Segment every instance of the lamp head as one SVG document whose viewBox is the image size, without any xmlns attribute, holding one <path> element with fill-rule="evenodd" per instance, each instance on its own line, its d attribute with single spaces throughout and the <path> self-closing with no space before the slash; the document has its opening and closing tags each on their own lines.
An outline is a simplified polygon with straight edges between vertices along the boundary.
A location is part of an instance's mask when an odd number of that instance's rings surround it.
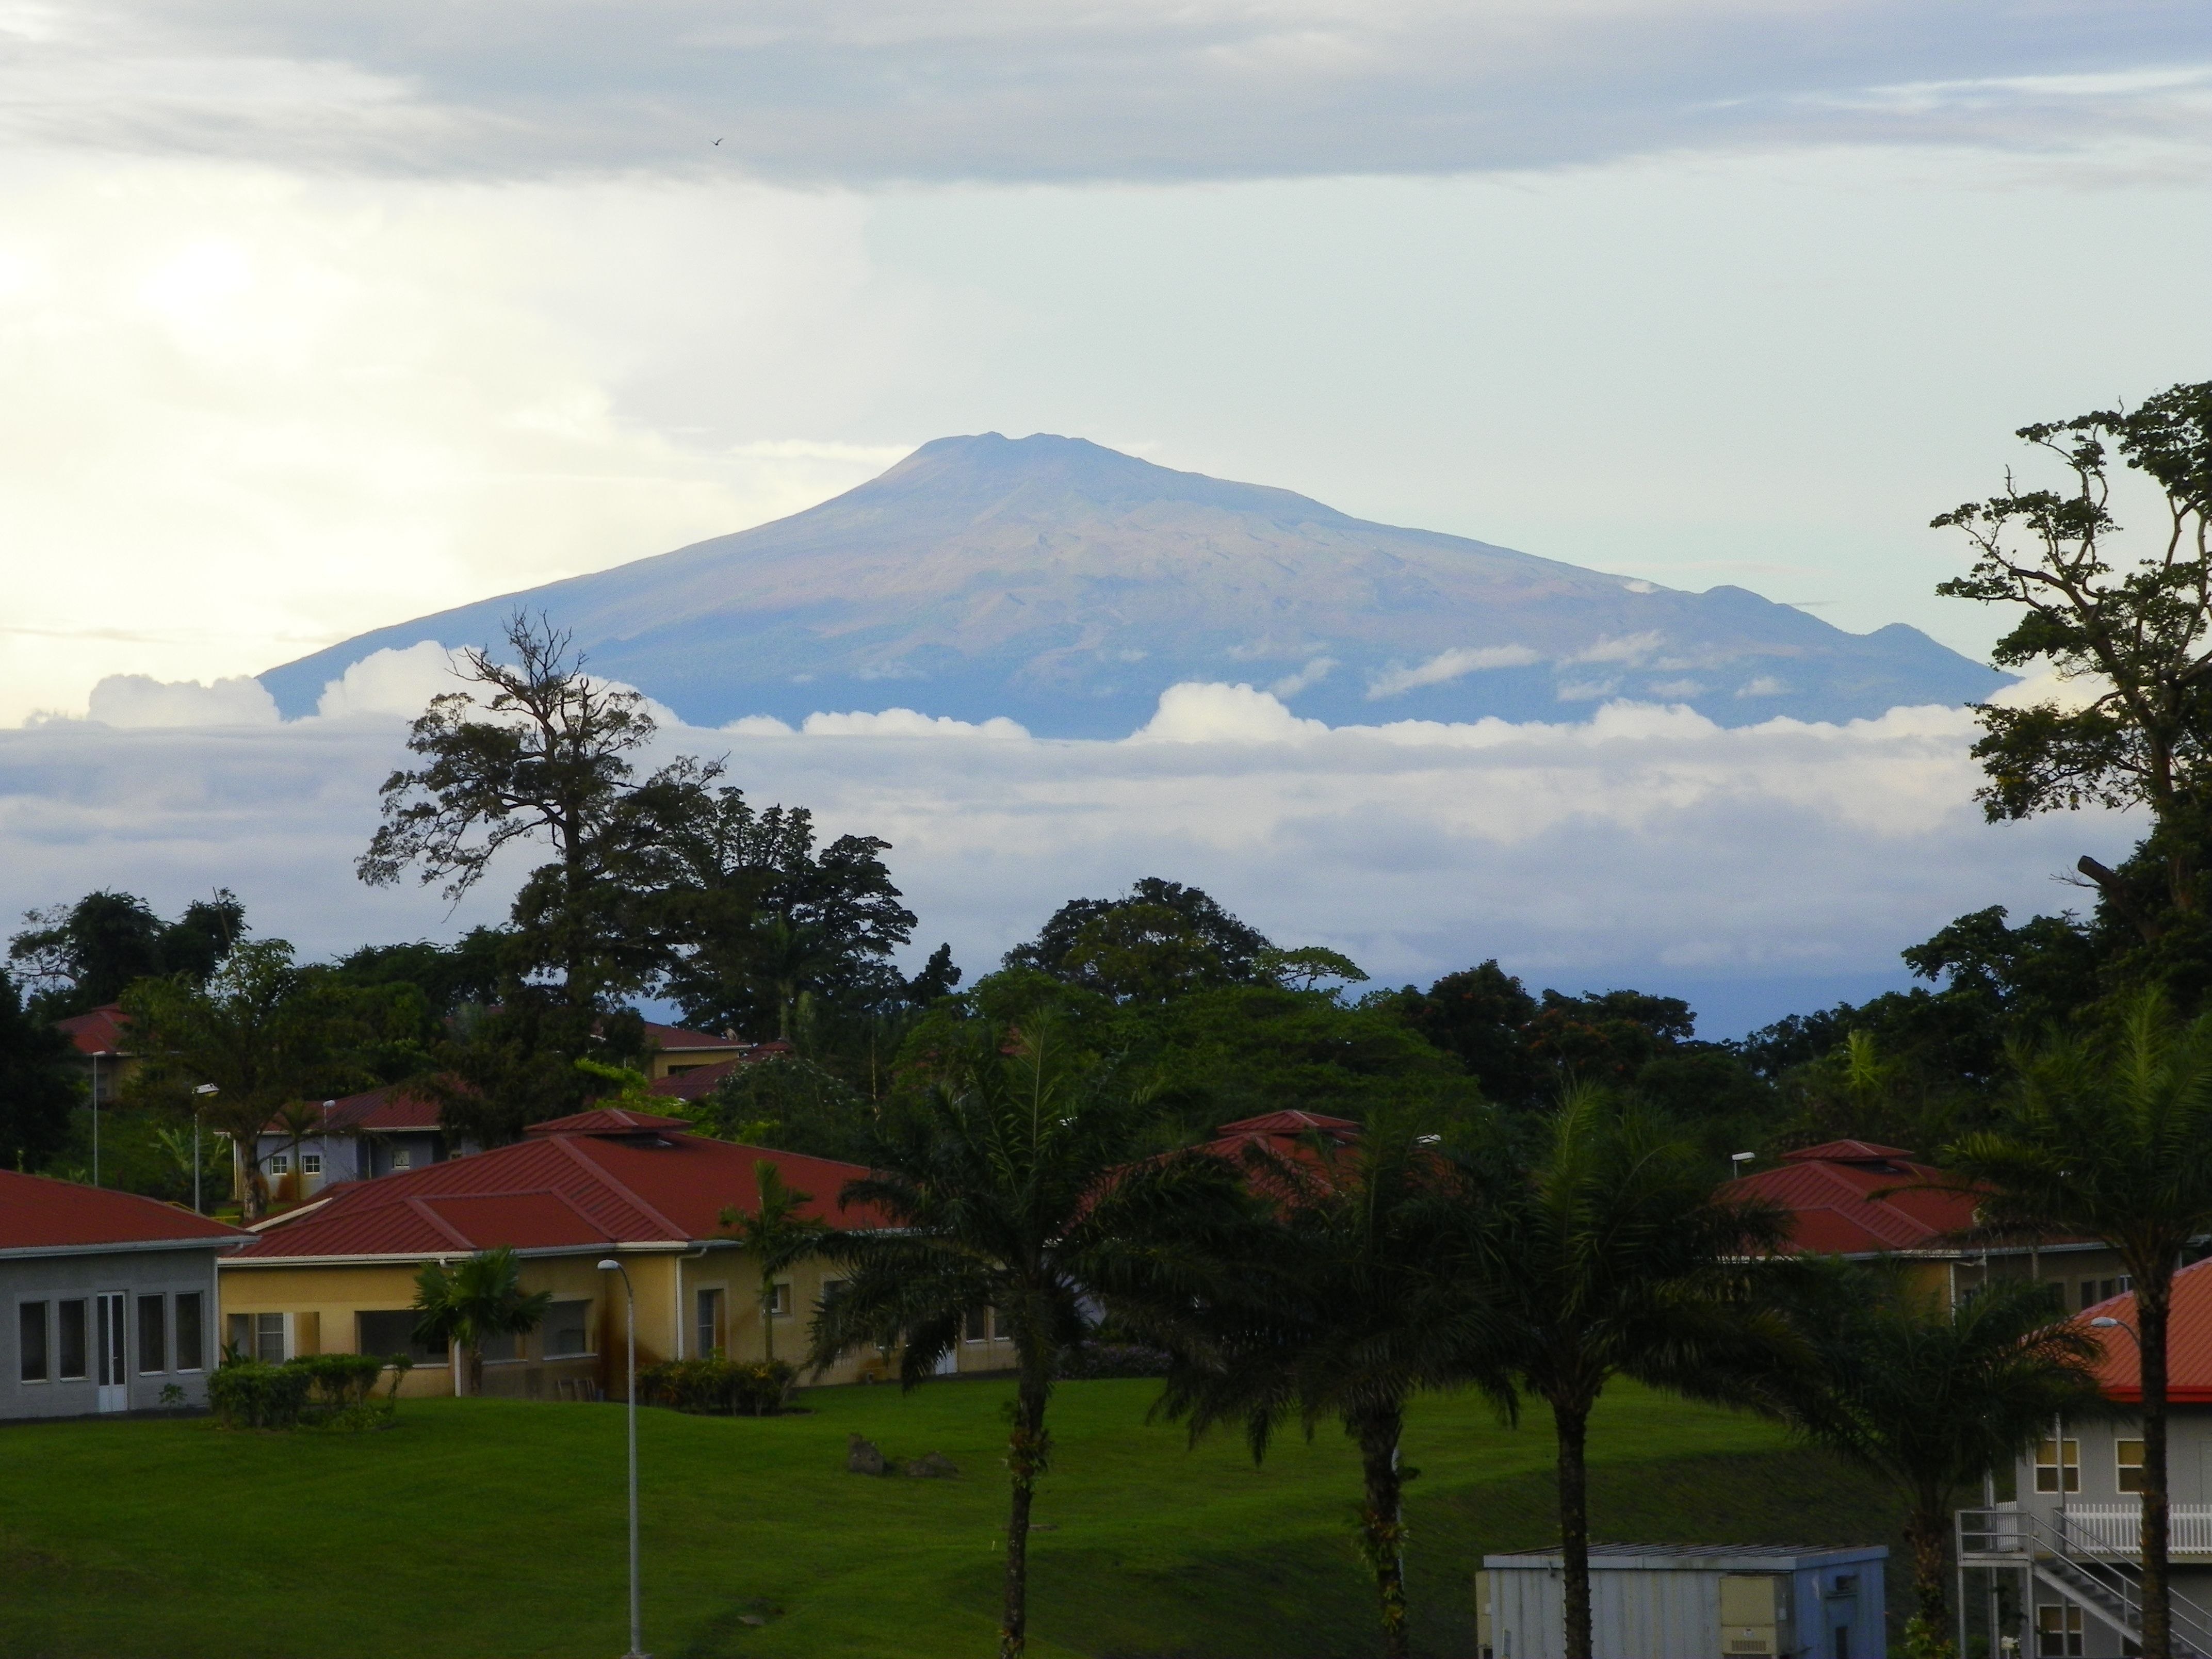
<svg viewBox="0 0 2212 1659">
<path fill-rule="evenodd" d="M 2093 1328 L 2105 1329 L 2116 1328 L 2120 1326 L 2120 1322 L 2112 1316 L 2106 1316 L 2094 1318 L 2088 1322 Z"/>
<path fill-rule="evenodd" d="M 612 1257 L 600 1260 L 597 1264 L 598 1271 L 620 1271 L 620 1263 Z"/>
<path fill-rule="evenodd" d="M 219 1092 L 219 1086 L 212 1084 L 204 1084 L 195 1087 L 192 1092 L 197 1096 L 206 1096 L 214 1095 Z"/>
</svg>

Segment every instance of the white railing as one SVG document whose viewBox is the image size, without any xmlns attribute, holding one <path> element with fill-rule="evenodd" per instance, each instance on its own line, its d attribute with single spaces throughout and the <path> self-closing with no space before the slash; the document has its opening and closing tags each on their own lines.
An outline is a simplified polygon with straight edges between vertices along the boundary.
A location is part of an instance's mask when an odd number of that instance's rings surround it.
<svg viewBox="0 0 2212 1659">
<path fill-rule="evenodd" d="M 2074 1547 L 2087 1554 L 2137 1556 L 2141 1549 L 2141 1504 L 2133 1501 L 2123 1503 L 2064 1505 L 2060 1523 L 2065 1538 Z M 2212 1504 L 2174 1504 L 2169 1505 L 2169 1554 L 2212 1554 Z"/>
</svg>

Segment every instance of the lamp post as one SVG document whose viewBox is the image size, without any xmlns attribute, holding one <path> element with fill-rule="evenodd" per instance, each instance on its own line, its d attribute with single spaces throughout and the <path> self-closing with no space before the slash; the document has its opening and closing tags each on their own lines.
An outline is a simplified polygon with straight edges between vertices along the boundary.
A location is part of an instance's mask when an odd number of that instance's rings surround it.
<svg viewBox="0 0 2212 1659">
<path fill-rule="evenodd" d="M 194 1209 L 196 1212 L 203 1212 L 202 1194 L 201 1121 L 202 1098 L 219 1093 L 219 1086 L 212 1084 L 204 1084 L 194 1088 L 195 1110 L 193 1146 L 193 1170 Z"/>
<path fill-rule="evenodd" d="M 650 1659 L 642 1648 L 640 1581 L 639 1510 L 637 1473 L 635 1330 L 634 1286 L 622 1262 L 610 1256 L 597 1263 L 599 1272 L 613 1271 L 622 1274 L 626 1297 L 627 1371 L 626 1404 L 628 1449 L 629 1650 L 623 1659 Z"/>
</svg>

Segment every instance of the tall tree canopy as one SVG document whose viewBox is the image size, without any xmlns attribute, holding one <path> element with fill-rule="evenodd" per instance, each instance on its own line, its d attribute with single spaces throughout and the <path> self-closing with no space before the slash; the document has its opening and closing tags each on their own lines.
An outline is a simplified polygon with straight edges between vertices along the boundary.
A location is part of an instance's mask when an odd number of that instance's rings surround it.
<svg viewBox="0 0 2212 1659">
<path fill-rule="evenodd" d="M 1116 997 L 1162 1000 L 1181 991 L 1220 984 L 1260 982 L 1266 977 L 1261 956 L 1273 948 L 1266 936 L 1237 919 L 1203 890 L 1150 876 L 1140 879 L 1121 899 L 1072 899 L 1054 913 L 1034 939 L 1006 952 L 1006 966 L 1033 969 Z"/>
<path fill-rule="evenodd" d="M 378 990 L 348 986 L 326 967 L 301 965 L 288 941 L 270 939 L 246 942 L 233 951 L 204 986 L 184 977 L 137 980 L 123 995 L 123 1010 L 143 1064 L 126 1086 L 125 1097 L 137 1104 L 184 1115 L 198 1106 L 210 1127 L 228 1133 L 249 1154 L 246 1200 L 249 1218 L 257 1218 L 266 1201 L 265 1182 L 251 1154 L 263 1127 L 287 1103 L 332 1097 L 380 1081 L 371 1060 L 396 1029 L 404 1033 L 419 1022 L 419 1004 L 412 988 Z M 195 1097 L 194 1090 L 204 1083 L 216 1085 L 213 1096 Z"/>
<path fill-rule="evenodd" d="M 2008 480 L 2002 494 L 1960 506 L 1932 522 L 1965 532 L 1975 552 L 1971 571 L 1938 586 L 1942 595 L 2019 608 L 2021 615 L 1994 649 L 1998 665 L 2022 668 L 2045 660 L 2079 691 L 2078 698 L 1977 708 L 1984 734 L 1974 748 L 1988 777 L 1978 795 L 1992 821 L 2089 805 L 2148 807 L 2154 822 L 2142 859 L 2117 872 L 2085 854 L 2077 866 L 2111 907 L 2150 943 L 2180 921 L 2203 933 L 2204 846 L 2212 822 L 2212 545 L 2208 545 L 2208 513 L 2212 513 L 2212 382 L 2175 385 L 2132 410 L 2106 410 L 2021 428 L 2016 434 L 2060 467 L 2062 487 L 2025 489 Z M 2120 519 L 2114 505 L 2114 456 L 2159 495 L 2158 523 L 2131 559 L 2122 553 Z"/>
<path fill-rule="evenodd" d="M 70 1114 L 82 1092 L 74 1070 L 72 1046 L 61 1032 L 26 1010 L 20 990 L 6 973 L 0 973 L 0 1168 L 35 1171 L 63 1149 L 70 1135 Z"/>
<path fill-rule="evenodd" d="M 174 921 L 164 922 L 143 899 L 128 893 L 100 889 L 73 902 L 26 914 L 27 927 L 11 938 L 9 957 L 21 978 L 33 988 L 32 1011 L 45 1019 L 59 1019 L 118 1000 L 126 986 L 142 977 L 179 975 L 204 982 L 246 933 L 244 907 L 227 888 L 193 902 Z"/>
<path fill-rule="evenodd" d="M 672 793 L 713 781 L 720 766 L 681 759 L 639 781 L 635 758 L 657 731 L 641 695 L 591 678 L 568 635 L 518 611 L 507 626 L 504 661 L 488 647 L 463 653 L 464 688 L 436 696 L 410 729 L 409 746 L 425 763 L 392 773 L 381 787 L 383 820 L 356 868 L 370 885 L 395 884 L 409 868 L 457 900 L 484 878 L 495 856 L 512 844 L 538 842 L 554 855 L 528 875 L 514 901 L 514 919 L 538 966 L 557 973 L 566 1000 L 581 1008 L 650 983 L 658 967 L 637 896 L 650 885 L 661 836 L 653 806 Z"/>
<path fill-rule="evenodd" d="M 888 958 L 910 939 L 916 918 L 903 904 L 882 857 L 890 843 L 872 836 L 847 835 L 819 848 L 811 813 L 804 807 L 756 809 L 738 788 L 698 787 L 672 792 L 662 811 L 666 872 L 663 921 L 671 953 L 666 990 L 695 1024 L 791 1039 L 803 1000 L 826 1000 L 855 1009 L 903 1000 L 907 984 Z"/>
</svg>

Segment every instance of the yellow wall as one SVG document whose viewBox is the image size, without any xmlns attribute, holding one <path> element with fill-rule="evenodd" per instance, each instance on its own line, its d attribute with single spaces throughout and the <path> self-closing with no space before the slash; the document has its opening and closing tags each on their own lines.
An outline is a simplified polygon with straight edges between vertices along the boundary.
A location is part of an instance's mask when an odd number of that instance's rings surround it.
<svg viewBox="0 0 2212 1659">
<path fill-rule="evenodd" d="M 359 1312 L 404 1310 L 411 1304 L 419 1263 L 267 1265 L 225 1262 L 218 1276 L 222 1333 L 231 1315 L 281 1311 L 292 1316 L 295 1352 L 356 1352 Z M 628 1270 L 636 1298 L 638 1366 L 641 1369 L 673 1357 L 698 1358 L 697 1291 L 721 1290 L 720 1343 L 730 1358 L 762 1358 L 757 1272 L 741 1249 L 718 1246 L 682 1260 L 672 1251 L 613 1251 Z M 624 1386 L 624 1301 L 619 1276 L 597 1271 L 603 1248 L 562 1256 L 524 1256 L 520 1285 L 526 1293 L 550 1291 L 557 1300 L 591 1300 L 594 1354 L 586 1358 L 544 1357 L 542 1332 L 526 1338 L 518 1360 L 486 1362 L 485 1392 L 563 1398 L 560 1382 L 587 1382 L 618 1399 Z M 804 1367 L 809 1321 L 830 1270 L 821 1262 L 805 1262 L 784 1275 L 791 1313 L 775 1319 L 775 1357 L 801 1366 L 801 1383 L 851 1382 L 884 1370 L 873 1354 L 845 1359 L 818 1378 Z M 418 1365 L 402 1385 L 404 1396 L 449 1395 L 453 1391 L 451 1366 Z"/>
</svg>

